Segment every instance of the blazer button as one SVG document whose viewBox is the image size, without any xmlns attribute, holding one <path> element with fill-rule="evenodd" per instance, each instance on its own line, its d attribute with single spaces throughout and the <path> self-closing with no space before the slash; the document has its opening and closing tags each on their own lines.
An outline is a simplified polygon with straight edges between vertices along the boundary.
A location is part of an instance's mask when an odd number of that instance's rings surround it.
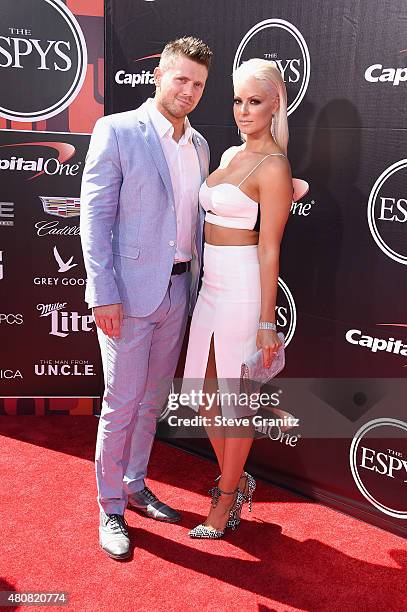
<svg viewBox="0 0 407 612">
<path fill-rule="evenodd" d="M 169 244 L 171 247 L 175 246 L 175 243 L 172 239 L 170 242 L 169 240 Z"/>
</svg>

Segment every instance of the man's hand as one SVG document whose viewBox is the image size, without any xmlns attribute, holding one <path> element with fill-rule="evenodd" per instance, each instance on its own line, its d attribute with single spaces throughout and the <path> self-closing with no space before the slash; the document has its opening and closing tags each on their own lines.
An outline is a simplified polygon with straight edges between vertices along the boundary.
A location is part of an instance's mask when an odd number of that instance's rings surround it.
<svg viewBox="0 0 407 612">
<path fill-rule="evenodd" d="M 120 332 L 123 319 L 123 308 L 121 303 L 118 304 L 114 304 L 95 307 L 92 310 L 96 325 L 108 336 L 111 338 L 120 338 Z"/>
</svg>

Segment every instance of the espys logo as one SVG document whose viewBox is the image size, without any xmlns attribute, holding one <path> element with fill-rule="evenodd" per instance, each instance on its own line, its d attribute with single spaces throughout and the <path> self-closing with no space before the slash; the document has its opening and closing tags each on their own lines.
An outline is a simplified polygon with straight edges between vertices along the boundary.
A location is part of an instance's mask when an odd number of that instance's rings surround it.
<svg viewBox="0 0 407 612">
<path fill-rule="evenodd" d="M 77 20 L 61 0 L 2 0 L 2 24 L 0 28 L 0 72 L 2 85 L 0 89 L 0 115 L 13 121 L 32 122 L 44 120 L 56 115 L 69 106 L 79 93 L 85 78 L 87 67 L 87 51 L 84 37 Z M 21 92 L 30 92 L 22 96 Z"/>
<path fill-rule="evenodd" d="M 283 280 L 279 276 L 278 282 L 277 304 L 275 309 L 276 315 L 276 323 L 278 327 L 278 331 L 283 331 L 285 338 L 285 347 L 287 347 L 293 338 L 295 332 L 297 319 L 297 315 L 295 303 L 292 295 L 288 287 Z"/>
<path fill-rule="evenodd" d="M 149 66 L 151 64 L 150 69 L 142 69 L 140 72 L 128 73 L 124 70 L 117 71 L 115 75 L 115 82 L 119 85 L 127 85 L 133 88 L 139 85 L 154 85 L 154 76 L 153 72 L 154 68 L 157 64 L 156 60 L 160 58 L 161 54 L 150 55 L 132 60 L 137 63 L 147 61 Z M 152 60 L 154 60 L 154 67 Z"/>
<path fill-rule="evenodd" d="M 251 28 L 243 38 L 236 52 L 233 64 L 234 71 L 245 61 L 252 58 L 259 57 L 275 61 L 279 68 L 287 88 L 288 100 L 288 115 L 295 111 L 304 97 L 309 83 L 310 73 L 310 56 L 306 42 L 299 30 L 289 22 L 275 18 L 262 21 Z"/>
<path fill-rule="evenodd" d="M 383 253 L 400 264 L 407 265 L 407 242 L 406 237 L 407 223 L 407 194 L 406 190 L 407 170 L 407 158 L 393 164 L 385 170 L 382 173 L 376 181 L 371 191 L 368 202 L 367 213 L 369 228 L 374 240 Z"/>
<path fill-rule="evenodd" d="M 387 515 L 401 519 L 407 519 L 406 491 L 407 487 L 407 436 L 407 423 L 393 418 L 380 418 L 371 421 L 362 426 L 356 433 L 351 444 L 349 456 L 351 472 L 357 487 L 362 495 L 376 508 Z"/>
<path fill-rule="evenodd" d="M 47 142 L 41 141 L 35 142 L 19 143 L 0 145 L 0 149 L 4 148 L 31 147 L 44 147 L 58 153 L 58 158 L 50 157 L 46 159 L 42 156 L 37 157 L 34 159 L 28 159 L 23 156 L 15 155 L 10 155 L 0 159 L 0 171 L 23 172 L 35 172 L 34 176 L 28 177 L 27 180 L 32 180 L 44 174 L 51 176 L 57 175 L 76 176 L 79 171 L 80 164 L 65 164 L 65 162 L 73 157 L 76 151 L 75 147 L 69 143 L 59 142 Z"/>
</svg>

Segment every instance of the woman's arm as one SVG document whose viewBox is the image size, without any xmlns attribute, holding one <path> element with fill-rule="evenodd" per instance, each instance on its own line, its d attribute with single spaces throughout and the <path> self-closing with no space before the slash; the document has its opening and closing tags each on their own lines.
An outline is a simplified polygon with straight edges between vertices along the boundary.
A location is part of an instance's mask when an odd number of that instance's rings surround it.
<svg viewBox="0 0 407 612">
<path fill-rule="evenodd" d="M 284 230 L 289 214 L 292 202 L 293 187 L 290 166 L 287 158 L 273 157 L 265 162 L 258 173 L 259 187 L 259 198 L 261 214 L 258 254 L 260 266 L 261 298 L 261 304 L 260 321 L 265 321 L 275 323 L 275 313 L 278 281 L 280 246 Z M 270 367 L 273 354 L 280 344 L 276 331 L 270 330 L 259 330 L 257 336 L 257 347 L 263 349 L 263 361 L 265 367 Z"/>
</svg>

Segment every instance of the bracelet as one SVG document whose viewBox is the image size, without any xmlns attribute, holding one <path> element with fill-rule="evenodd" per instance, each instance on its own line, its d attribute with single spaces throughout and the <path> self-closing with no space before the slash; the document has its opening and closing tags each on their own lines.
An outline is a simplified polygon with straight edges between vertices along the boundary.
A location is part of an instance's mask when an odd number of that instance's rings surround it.
<svg viewBox="0 0 407 612">
<path fill-rule="evenodd" d="M 277 331 L 276 324 L 271 322 L 261 321 L 260 320 L 258 327 L 258 329 L 269 330 Z"/>
</svg>

